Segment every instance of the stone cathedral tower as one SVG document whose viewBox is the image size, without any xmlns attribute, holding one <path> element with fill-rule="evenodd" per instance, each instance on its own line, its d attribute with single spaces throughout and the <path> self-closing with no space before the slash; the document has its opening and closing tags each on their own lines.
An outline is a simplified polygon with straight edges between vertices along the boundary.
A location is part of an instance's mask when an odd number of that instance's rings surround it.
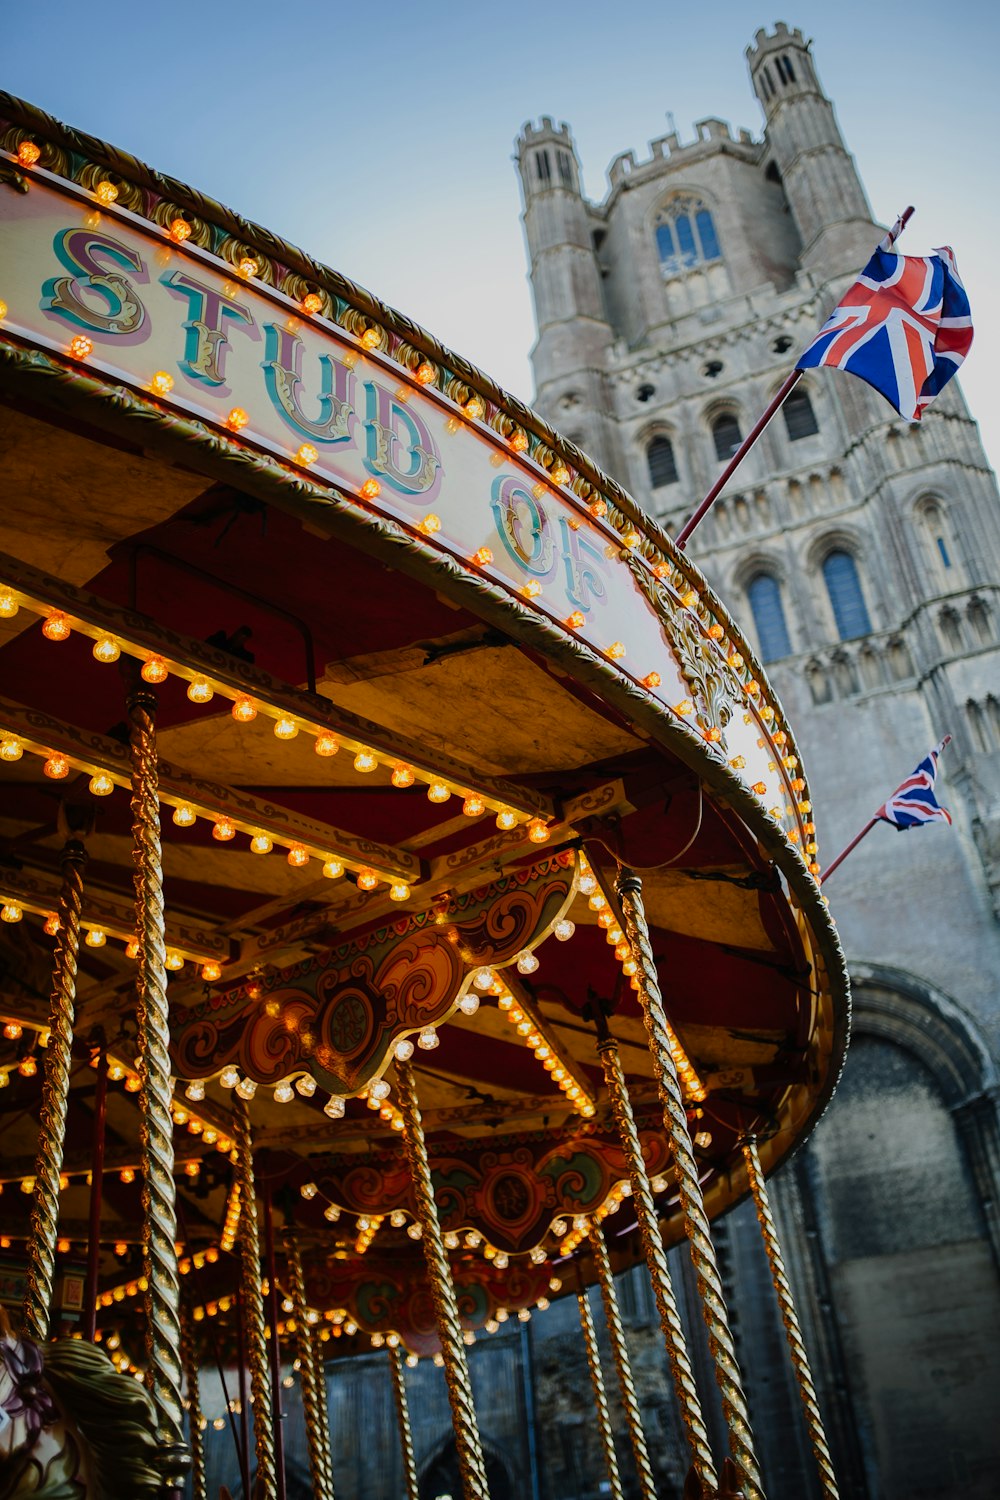
<svg viewBox="0 0 1000 1500">
<path fill-rule="evenodd" d="M 867 1497 L 985 1497 L 994 1494 L 1000 1454 L 994 1402 L 1000 1385 L 1000 608 L 1000 511 L 996 482 L 958 385 L 954 381 L 917 426 L 902 421 L 863 383 L 825 370 L 805 378 L 691 542 L 689 551 L 753 635 L 800 736 L 815 792 L 820 848 L 829 860 L 936 741 L 951 732 L 938 789 L 955 822 L 900 836 L 880 825 L 832 879 L 828 890 L 854 976 L 854 1043 L 840 1091 L 811 1143 L 774 1183 L 844 1494 Z M 881 236 L 803 34 L 779 23 L 747 49 L 750 78 L 766 120 L 761 137 L 707 117 L 689 142 L 672 133 L 652 141 L 645 160 L 626 150 L 611 163 L 604 200 L 587 202 L 568 125 L 525 126 L 516 146 L 539 337 L 533 353 L 538 409 L 617 478 L 671 531 L 677 530 Z M 752 1223 L 742 1208 L 722 1228 L 730 1277 L 759 1287 L 741 1331 L 758 1355 L 745 1362 L 771 1499 L 801 1493 L 809 1458 L 793 1434 L 797 1421 Z M 922 249 L 918 214 L 902 248 Z M 770 1374 L 760 1375 L 760 1348 L 774 1353 Z"/>
</svg>

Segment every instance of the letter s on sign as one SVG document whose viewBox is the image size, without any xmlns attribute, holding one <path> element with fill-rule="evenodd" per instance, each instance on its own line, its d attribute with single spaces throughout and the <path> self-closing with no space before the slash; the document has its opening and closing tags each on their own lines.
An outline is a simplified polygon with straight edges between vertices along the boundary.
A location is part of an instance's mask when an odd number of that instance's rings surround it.
<svg viewBox="0 0 1000 1500">
<path fill-rule="evenodd" d="M 149 278 L 139 253 L 106 235 L 79 228 L 59 232 L 54 241 L 55 254 L 71 275 L 53 278 L 45 284 L 42 308 L 78 326 L 94 332 L 118 335 L 137 333 L 147 322 L 146 310 L 130 281 L 116 270 L 116 266 L 129 270 L 143 281 Z"/>
</svg>

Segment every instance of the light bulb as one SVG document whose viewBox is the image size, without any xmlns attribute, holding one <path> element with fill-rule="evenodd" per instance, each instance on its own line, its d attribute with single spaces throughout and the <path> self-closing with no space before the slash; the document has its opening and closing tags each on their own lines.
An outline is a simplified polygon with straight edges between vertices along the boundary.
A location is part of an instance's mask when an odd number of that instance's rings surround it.
<svg viewBox="0 0 1000 1500">
<path fill-rule="evenodd" d="M 397 1059 L 401 1061 L 408 1061 L 413 1057 L 414 1051 L 414 1044 L 408 1038 L 404 1038 L 397 1042 L 394 1050 L 394 1054 Z"/>
<path fill-rule="evenodd" d="M 310 1181 L 301 1185 L 300 1190 L 300 1194 L 302 1198 L 308 1201 L 316 1197 L 318 1190 L 316 1183 Z"/>
<path fill-rule="evenodd" d="M 215 961 L 209 961 L 202 965 L 201 972 L 201 978 L 207 982 L 214 982 L 219 980 L 222 975 L 222 969 L 220 964 Z"/>
<path fill-rule="evenodd" d="M 476 1013 L 480 1006 L 480 1001 L 478 996 L 474 992 L 469 991 L 460 999 L 458 1005 L 463 1014 L 470 1016 Z"/>
<path fill-rule="evenodd" d="M 370 773 L 377 769 L 378 763 L 377 757 L 370 751 L 362 749 L 356 755 L 353 763 L 355 770 L 361 773 Z"/>
<path fill-rule="evenodd" d="M 17 738 L 9 736 L 0 741 L 0 759 L 11 762 L 21 759 L 23 752 L 23 747 Z"/>
<path fill-rule="evenodd" d="M 205 1096 L 205 1086 L 203 1080 L 192 1080 L 187 1085 L 185 1089 L 185 1096 L 193 1102 L 199 1102 L 203 1100 Z"/>
<path fill-rule="evenodd" d="M 164 962 L 167 969 L 175 972 L 181 970 L 184 966 L 184 959 L 182 955 L 173 950 L 168 950 Z"/>
<path fill-rule="evenodd" d="M 493 554 L 491 549 L 487 546 L 483 546 L 473 553 L 470 560 L 475 565 L 479 567 L 485 567 L 493 562 Z"/>
<path fill-rule="evenodd" d="M 180 827 L 188 827 L 193 825 L 196 821 L 196 815 L 193 809 L 189 805 L 183 804 L 174 809 L 172 816 L 172 820 L 174 824 Z"/>
<path fill-rule="evenodd" d="M 550 834 L 549 830 L 545 822 L 539 818 L 535 818 L 530 821 L 528 827 L 528 836 L 531 841 L 537 843 L 542 843 L 548 841 Z"/>
<path fill-rule="evenodd" d="M 111 777 L 104 773 L 98 773 L 89 780 L 89 790 L 93 796 L 109 796 L 113 791 L 115 785 Z"/>
<path fill-rule="evenodd" d="M 393 768 L 391 776 L 392 785 L 397 788 L 406 788 L 414 785 L 415 777 L 413 770 L 408 766 L 402 763 L 397 763 Z"/>
<path fill-rule="evenodd" d="M 287 862 L 291 867 L 300 868 L 306 866 L 309 862 L 310 856 L 307 850 L 301 844 L 296 844 L 289 848 L 286 856 Z"/>
<path fill-rule="evenodd" d="M 258 711 L 252 699 L 247 694 L 241 694 L 233 701 L 231 712 L 234 719 L 241 723 L 248 723 L 255 719 Z"/>
<path fill-rule="evenodd" d="M 407 1228 L 407 1234 L 412 1240 L 417 1241 L 421 1239 L 422 1235 L 422 1226 L 418 1223 L 411 1223 Z"/>
<path fill-rule="evenodd" d="M 201 704 L 209 703 L 214 696 L 214 690 L 208 681 L 202 677 L 196 677 L 190 681 L 187 691 L 187 696 L 190 701 Z"/>
<path fill-rule="evenodd" d="M 250 419 L 248 413 L 243 409 L 239 407 L 234 407 L 229 413 L 226 419 L 226 424 L 233 432 L 239 432 L 248 425 Z"/>
<path fill-rule="evenodd" d="M 17 601 L 11 590 L 4 588 L 0 590 L 0 618 L 9 619 L 15 617 L 18 612 L 19 606 Z"/>
<path fill-rule="evenodd" d="M 364 482 L 360 488 L 359 494 L 364 499 L 372 500 L 378 497 L 381 491 L 381 487 L 378 481 L 372 477 Z"/>
<path fill-rule="evenodd" d="M 434 1026 L 427 1026 L 419 1032 L 417 1044 L 422 1050 L 433 1050 L 439 1046 L 440 1040 Z"/>
<path fill-rule="evenodd" d="M 232 840 L 235 836 L 237 830 L 235 825 L 229 818 L 220 818 L 214 824 L 212 830 L 212 835 L 215 840 L 223 842 Z"/>
<path fill-rule="evenodd" d="M 321 732 L 314 741 L 314 752 L 321 757 L 331 757 L 338 753 L 340 746 L 339 740 L 332 732 Z"/>
<path fill-rule="evenodd" d="M 315 1093 L 317 1087 L 315 1078 L 310 1074 L 303 1074 L 295 1081 L 295 1089 L 300 1096 L 306 1098 L 312 1097 Z"/>
<path fill-rule="evenodd" d="M 434 535 L 441 530 L 441 518 L 434 513 L 428 513 L 418 524 L 417 529 L 423 534 L 429 536 Z"/>
<path fill-rule="evenodd" d="M 322 297 L 315 292 L 309 292 L 302 299 L 300 304 L 303 312 L 308 315 L 312 315 L 318 312 L 322 306 Z"/>
<path fill-rule="evenodd" d="M 499 812 L 496 818 L 496 827 L 502 831 L 506 831 L 515 828 L 517 821 L 517 816 L 515 812 L 509 809 L 504 809 Z"/>
<path fill-rule="evenodd" d="M 92 928 L 87 930 L 85 940 L 86 945 L 97 948 L 105 946 L 107 940 L 106 933 L 102 930 L 98 928 Z"/>
<path fill-rule="evenodd" d="M 141 678 L 149 684 L 160 684 L 168 678 L 168 669 L 162 656 L 152 655 L 146 659 L 141 669 Z"/>
<path fill-rule="evenodd" d="M 92 652 L 94 659 L 102 663 L 109 664 L 113 663 L 120 658 L 121 650 L 117 642 L 111 636 L 103 636 L 95 642 Z"/>
<path fill-rule="evenodd" d="M 167 396 L 173 388 L 174 378 L 166 371 L 160 371 L 155 372 L 150 382 L 150 389 L 153 394 L 159 396 Z"/>
<path fill-rule="evenodd" d="M 51 641 L 60 642 L 65 640 L 71 635 L 71 628 L 67 616 L 58 610 L 47 616 L 42 626 L 42 634 Z"/>
<path fill-rule="evenodd" d="M 239 1081 L 239 1072 L 235 1066 L 230 1065 L 223 1068 L 219 1076 L 219 1082 L 222 1087 L 228 1089 L 232 1089 Z"/>
<path fill-rule="evenodd" d="M 240 1097 L 247 1101 L 252 1100 L 256 1092 L 257 1086 L 256 1082 L 248 1077 L 244 1077 L 237 1083 L 235 1091 Z"/>
<path fill-rule="evenodd" d="M 324 1112 L 328 1117 L 335 1118 L 343 1118 L 345 1111 L 345 1101 L 341 1098 L 337 1096 L 331 1096 L 324 1106 Z"/>
<path fill-rule="evenodd" d="M 191 226 L 184 218 L 177 216 L 171 222 L 169 226 L 169 234 L 172 240 L 176 243 L 182 243 L 190 237 L 192 231 Z"/>
<path fill-rule="evenodd" d="M 290 1102 L 294 1096 L 294 1091 L 292 1085 L 286 1080 L 284 1080 L 274 1087 L 273 1096 L 274 1101 L 282 1104 Z"/>
<path fill-rule="evenodd" d="M 322 871 L 323 876 L 330 879 L 338 878 L 344 874 L 344 866 L 342 862 L 336 859 L 330 859 L 323 864 Z"/>
<path fill-rule="evenodd" d="M 411 896 L 410 888 L 405 882 L 394 882 L 390 887 L 389 895 L 391 900 L 398 901 L 405 901 Z"/>
<path fill-rule="evenodd" d="M 468 817 L 477 817 L 482 815 L 485 810 L 485 803 L 482 797 L 477 794 L 470 794 L 464 799 L 462 811 L 464 815 Z"/>
<path fill-rule="evenodd" d="M 273 732 L 276 737 L 283 740 L 290 740 L 295 738 L 299 732 L 299 726 L 291 719 L 283 717 L 275 721 L 273 728 Z"/>
<path fill-rule="evenodd" d="M 517 966 L 518 972 L 524 975 L 533 973 L 539 968 L 539 961 L 533 953 L 525 951 L 520 954 L 517 960 Z"/>
<path fill-rule="evenodd" d="M 258 833 L 251 839 L 250 846 L 250 850 L 256 854 L 268 854 L 273 848 L 273 843 L 270 837 L 263 833 Z"/>
<path fill-rule="evenodd" d="M 3 922 L 13 924 L 21 921 L 23 917 L 23 912 L 21 907 L 15 902 L 6 902 L 0 910 L 0 918 Z"/>
<path fill-rule="evenodd" d="M 553 934 L 558 941 L 565 942 L 572 938 L 576 930 L 574 921 L 566 918 L 563 918 L 554 925 Z"/>
<path fill-rule="evenodd" d="M 379 346 L 381 342 L 381 333 L 376 327 L 371 327 L 366 329 L 361 338 L 361 345 L 366 350 L 371 350 Z"/>
<path fill-rule="evenodd" d="M 82 360 L 87 358 L 93 351 L 93 343 L 91 339 L 83 335 L 78 335 L 72 339 L 68 347 L 70 355 L 75 358 Z"/>
<path fill-rule="evenodd" d="M 379 876 L 372 870 L 366 867 L 358 870 L 356 877 L 358 888 L 365 891 L 370 891 L 375 889 L 379 883 Z"/>
<path fill-rule="evenodd" d="M 443 803 L 449 800 L 451 793 L 448 787 L 442 782 L 435 781 L 429 785 L 427 795 L 429 800 L 433 803 Z"/>
<path fill-rule="evenodd" d="M 56 914 L 52 913 L 47 916 L 44 925 L 43 930 L 47 935 L 52 936 L 57 935 L 61 928 L 60 918 Z"/>
</svg>

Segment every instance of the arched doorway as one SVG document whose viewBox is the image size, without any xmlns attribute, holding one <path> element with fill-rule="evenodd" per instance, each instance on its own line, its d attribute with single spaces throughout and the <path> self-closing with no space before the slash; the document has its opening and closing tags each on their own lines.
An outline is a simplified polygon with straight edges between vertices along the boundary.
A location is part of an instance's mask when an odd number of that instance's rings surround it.
<svg viewBox="0 0 1000 1500">
<path fill-rule="evenodd" d="M 455 1441 L 452 1437 L 441 1447 L 426 1467 L 420 1481 L 420 1500 L 462 1500 L 462 1488 Z M 514 1489 L 505 1462 L 488 1445 L 484 1445 L 484 1457 L 491 1500 L 514 1500 Z"/>
<path fill-rule="evenodd" d="M 992 1060 L 971 1019 L 954 1002 L 908 975 L 868 967 L 856 976 L 854 1038 L 839 1090 L 792 1173 L 813 1258 L 813 1294 L 828 1307 L 839 1370 L 827 1372 L 857 1446 L 855 1489 L 888 1500 L 986 1500 L 994 1494 L 1000 1443 L 995 1417 L 995 1393 L 1000 1387 L 1000 1279 L 991 1211 L 997 1188 L 990 1180 L 997 1130 Z M 831 1348 L 830 1339 L 819 1331 L 818 1346 Z"/>
</svg>

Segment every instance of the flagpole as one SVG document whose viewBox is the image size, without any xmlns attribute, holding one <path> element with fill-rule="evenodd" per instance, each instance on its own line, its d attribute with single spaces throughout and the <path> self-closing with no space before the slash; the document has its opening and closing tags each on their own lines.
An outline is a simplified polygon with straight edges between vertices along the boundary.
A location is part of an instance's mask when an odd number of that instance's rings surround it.
<svg viewBox="0 0 1000 1500">
<path fill-rule="evenodd" d="M 675 539 L 675 544 L 679 550 L 684 550 L 688 539 L 713 504 L 724 487 L 758 440 L 802 376 L 803 371 L 797 366 L 785 380 L 758 421 L 736 451 L 701 503 L 685 523 Z M 913 206 L 908 206 L 899 217 L 880 244 L 889 249 L 898 238 L 914 212 Z"/>
<path fill-rule="evenodd" d="M 820 878 L 821 886 L 833 872 L 875 826 L 879 820 L 878 816 L 873 816 L 862 829 L 830 864 Z"/>
<path fill-rule="evenodd" d="M 796 368 L 788 376 L 760 418 L 738 448 L 699 506 L 685 523 L 675 540 L 677 548 L 683 551 L 688 538 L 714 503 L 722 489 L 750 451 L 802 376 L 803 371 Z"/>
</svg>

